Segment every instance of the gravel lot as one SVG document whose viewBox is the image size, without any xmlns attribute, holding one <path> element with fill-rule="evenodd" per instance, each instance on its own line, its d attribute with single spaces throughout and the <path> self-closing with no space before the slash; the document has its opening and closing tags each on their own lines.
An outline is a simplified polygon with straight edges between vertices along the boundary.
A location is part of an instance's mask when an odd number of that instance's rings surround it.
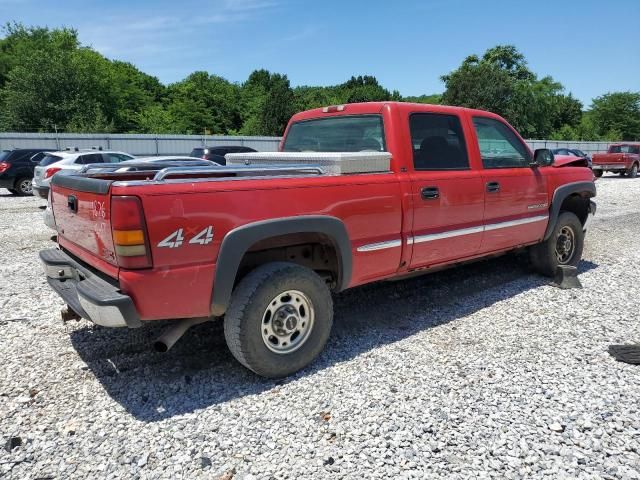
<svg viewBox="0 0 640 480">
<path fill-rule="evenodd" d="M 0 189 L 0 359 L 0 429 L 3 444 L 18 436 L 22 445 L 0 449 L 0 477 L 13 478 L 292 478 L 603 478 L 640 479 L 640 367 L 616 362 L 607 353 L 608 344 L 640 342 L 639 298 L 640 272 L 640 181 L 607 176 L 598 181 L 598 214 L 590 226 L 581 271 L 582 290 L 559 290 L 542 278 L 531 274 L 518 258 L 510 256 L 407 281 L 367 286 L 337 296 L 334 332 L 320 361 L 287 381 L 261 380 L 235 362 L 225 347 L 220 325 L 208 324 L 193 328 L 168 354 L 153 354 L 148 343 L 162 330 L 160 326 L 132 333 L 95 327 L 85 321 L 64 324 L 58 319 L 62 301 L 47 287 L 36 253 L 50 244 L 51 232 L 42 223 L 41 199 L 14 197 Z"/>
</svg>

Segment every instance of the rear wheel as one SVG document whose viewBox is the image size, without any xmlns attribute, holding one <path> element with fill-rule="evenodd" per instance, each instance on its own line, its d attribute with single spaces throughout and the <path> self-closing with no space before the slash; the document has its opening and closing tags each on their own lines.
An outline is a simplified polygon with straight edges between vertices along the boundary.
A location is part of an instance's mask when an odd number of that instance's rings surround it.
<svg viewBox="0 0 640 480">
<path fill-rule="evenodd" d="M 230 351 L 239 362 L 259 375 L 273 378 L 287 376 L 305 367 L 317 357 L 324 347 L 329 336 L 333 318 L 333 306 L 330 292 L 326 284 L 314 271 L 293 263 L 275 262 L 258 267 L 247 275 L 235 288 L 224 322 L 225 338 Z"/>
<path fill-rule="evenodd" d="M 536 245 L 530 247 L 530 257 L 532 265 L 537 272 L 550 277 L 554 276 L 558 267 L 562 265 L 573 266 L 577 266 L 581 259 L 584 243 L 584 233 L 582 225 L 577 216 L 571 212 L 561 212 L 551 235 L 548 239 Z"/>
<path fill-rule="evenodd" d="M 33 194 L 32 187 L 32 180 L 27 177 L 22 177 L 17 180 L 14 185 L 14 188 L 17 194 L 21 196 L 27 196 Z"/>
<path fill-rule="evenodd" d="M 631 178 L 636 178 L 638 173 L 638 164 L 636 163 L 634 163 L 631 168 L 628 172 L 628 176 Z"/>
</svg>

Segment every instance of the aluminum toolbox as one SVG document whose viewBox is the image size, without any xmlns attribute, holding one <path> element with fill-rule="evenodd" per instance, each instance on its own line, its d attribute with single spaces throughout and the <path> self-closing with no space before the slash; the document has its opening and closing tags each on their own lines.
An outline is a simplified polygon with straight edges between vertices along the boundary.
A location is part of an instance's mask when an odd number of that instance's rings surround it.
<svg viewBox="0 0 640 480">
<path fill-rule="evenodd" d="M 237 166 L 242 165 L 258 166 L 263 165 L 312 165 L 321 167 L 326 174 L 346 174 L 363 173 L 386 172 L 390 170 L 391 153 L 385 152 L 364 151 L 366 152 L 254 152 L 226 154 L 227 165 Z"/>
</svg>

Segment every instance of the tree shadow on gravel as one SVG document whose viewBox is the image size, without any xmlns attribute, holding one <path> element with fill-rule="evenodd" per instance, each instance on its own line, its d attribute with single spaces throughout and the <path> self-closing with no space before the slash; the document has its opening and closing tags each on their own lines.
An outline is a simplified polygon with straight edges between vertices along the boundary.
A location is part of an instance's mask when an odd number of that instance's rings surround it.
<svg viewBox="0 0 640 480">
<path fill-rule="evenodd" d="M 531 274 L 526 264 L 513 254 L 433 274 L 393 282 L 382 282 L 349 290 L 335 296 L 335 314 L 332 335 L 323 353 L 311 366 L 286 379 L 278 380 L 263 379 L 242 367 L 231 355 L 224 342 L 222 322 L 211 322 L 194 327 L 166 354 L 155 353 L 151 347 L 153 341 L 169 323 L 163 322 L 138 330 L 111 329 L 98 327 L 81 328 L 71 333 L 71 341 L 78 353 L 112 398 L 139 420 L 153 422 L 212 406 L 246 395 L 255 395 L 348 360 L 377 347 L 401 340 L 423 330 L 439 326 L 490 306 L 495 303 L 549 283 L 548 279 Z M 579 267 L 580 274 L 597 267 L 594 263 L 582 261 Z"/>
</svg>

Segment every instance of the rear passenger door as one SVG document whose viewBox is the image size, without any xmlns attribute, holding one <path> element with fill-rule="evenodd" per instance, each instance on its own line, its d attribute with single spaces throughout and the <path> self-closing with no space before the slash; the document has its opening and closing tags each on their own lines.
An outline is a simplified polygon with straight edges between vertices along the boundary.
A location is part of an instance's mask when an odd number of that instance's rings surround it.
<svg viewBox="0 0 640 480">
<path fill-rule="evenodd" d="M 484 226 L 485 231 L 482 242 L 481 252 L 489 252 L 513 247 L 534 242 L 542 238 L 548 221 L 548 205 L 546 179 L 539 168 L 531 166 L 532 158 L 531 152 L 509 125 L 495 118 L 475 116 L 473 122 L 479 152 L 483 167 L 482 176 L 485 192 Z"/>
<path fill-rule="evenodd" d="M 428 113 L 412 113 L 409 118 L 413 155 L 413 169 L 411 173 L 413 216 L 412 236 L 408 239 L 413 246 L 410 268 L 420 268 L 472 256 L 478 252 L 481 243 L 484 200 L 484 191 L 480 172 L 471 168 L 461 118 L 454 114 Z"/>
</svg>

